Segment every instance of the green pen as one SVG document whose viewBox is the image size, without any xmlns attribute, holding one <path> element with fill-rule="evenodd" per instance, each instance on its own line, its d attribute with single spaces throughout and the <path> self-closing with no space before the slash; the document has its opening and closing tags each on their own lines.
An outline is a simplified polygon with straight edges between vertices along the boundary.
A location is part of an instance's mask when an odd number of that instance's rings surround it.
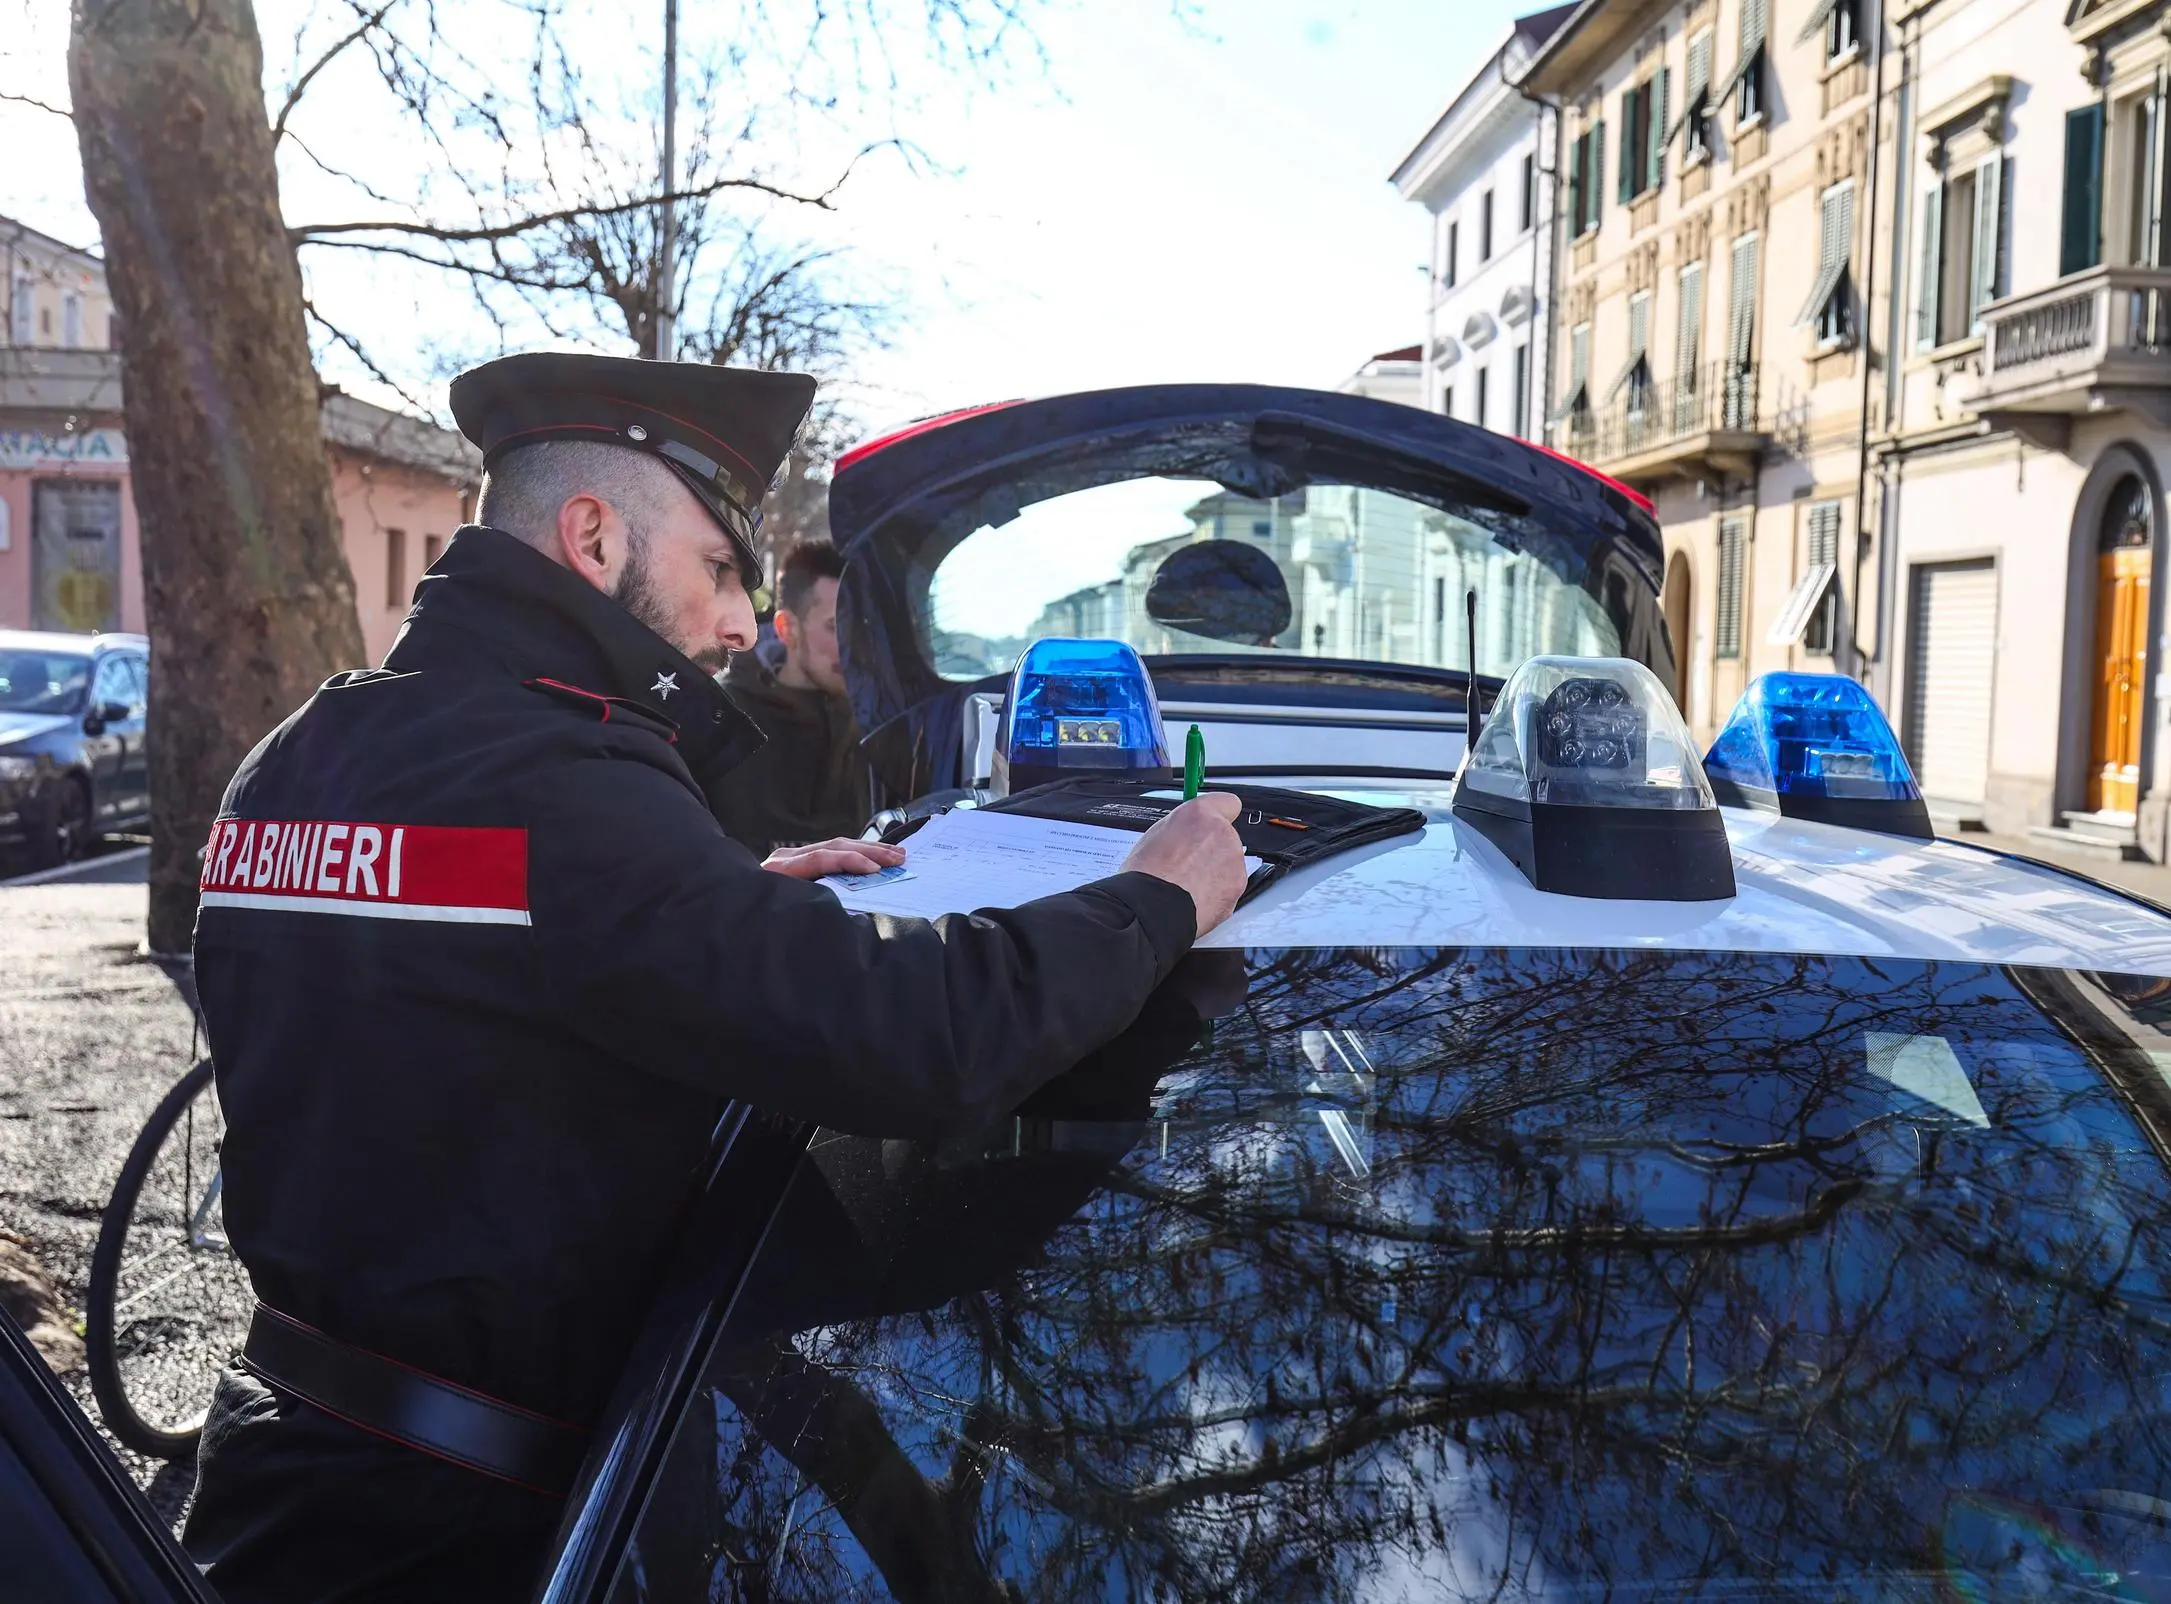
<svg viewBox="0 0 2171 1604">
<path fill-rule="evenodd" d="M 1200 794 L 1205 772 L 1205 745 L 1203 736 L 1197 724 L 1192 724 L 1187 735 L 1185 765 L 1184 800 L 1188 801 L 1196 798 Z"/>
</svg>

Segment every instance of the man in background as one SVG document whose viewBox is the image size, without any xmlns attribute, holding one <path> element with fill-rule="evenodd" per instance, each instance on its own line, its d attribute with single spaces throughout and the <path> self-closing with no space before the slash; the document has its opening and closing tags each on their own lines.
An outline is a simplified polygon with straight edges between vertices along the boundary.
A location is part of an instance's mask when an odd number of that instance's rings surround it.
<svg viewBox="0 0 2171 1604">
<path fill-rule="evenodd" d="M 869 779 L 842 676 L 836 629 L 837 593 L 844 566 L 841 554 L 827 541 L 801 541 L 784 555 L 777 571 L 775 627 L 783 658 L 773 672 L 752 651 L 735 654 L 723 685 L 734 701 L 768 737 L 766 746 L 732 772 L 724 784 L 715 811 L 726 832 L 759 857 L 779 848 L 859 834 L 870 813 Z"/>
</svg>

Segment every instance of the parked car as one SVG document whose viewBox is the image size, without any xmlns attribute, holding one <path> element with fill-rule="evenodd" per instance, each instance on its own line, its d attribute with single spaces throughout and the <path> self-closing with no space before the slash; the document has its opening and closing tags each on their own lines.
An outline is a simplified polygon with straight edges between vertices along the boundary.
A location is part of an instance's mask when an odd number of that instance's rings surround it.
<svg viewBox="0 0 2171 1604">
<path fill-rule="evenodd" d="M 1128 640 L 1168 733 L 1206 727 L 1211 778 L 1313 789 L 1421 810 L 1424 829 L 1295 871 L 1248 902 L 1189 958 L 1130 1030 L 986 1130 L 942 1142 L 862 1141 L 735 1109 L 538 1585 L 549 1604 L 697 1600 L 2161 1597 L 2171 1590 L 2171 1203 L 2171 914 L 2071 874 L 1929 836 L 1897 742 L 1858 689 L 1823 676 L 1765 683 L 1702 756 L 1670 706 L 1671 652 L 1656 607 L 1658 531 L 1636 499 L 1573 466 L 1460 424 L 1346 396 L 1202 387 L 1066 398 L 956 418 L 845 461 L 830 506 L 845 550 L 845 664 L 890 805 L 988 804 L 1016 742 L 1006 703 L 1043 687 L 1008 672 L 1036 632 Z M 128 1489 L 105 1486 L 124 1556 L 148 1567 L 163 1552 Z M 19 1345 L 0 1352 L 0 1433 L 34 1393 Z M 1471 674 L 1464 582 L 1485 589 Z"/>
<path fill-rule="evenodd" d="M 149 644 L 141 635 L 113 634 L 90 636 L 0 629 L 0 854 L 30 869 L 48 868 L 72 860 L 103 835 L 146 829 L 150 819 L 150 786 L 146 731 Z"/>
</svg>

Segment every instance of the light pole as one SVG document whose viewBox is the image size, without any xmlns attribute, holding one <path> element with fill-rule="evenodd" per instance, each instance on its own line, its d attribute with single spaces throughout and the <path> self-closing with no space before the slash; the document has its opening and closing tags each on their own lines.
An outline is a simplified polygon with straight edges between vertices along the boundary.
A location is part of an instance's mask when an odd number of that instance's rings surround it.
<svg viewBox="0 0 2171 1604">
<path fill-rule="evenodd" d="M 677 56 L 678 0 L 665 0 L 662 165 L 662 192 L 664 196 L 660 226 L 660 244 L 656 294 L 657 304 L 653 322 L 653 357 L 670 361 L 675 355 L 675 262 L 676 240 L 675 206 L 669 198 L 675 191 L 675 119 L 677 92 Z"/>
</svg>

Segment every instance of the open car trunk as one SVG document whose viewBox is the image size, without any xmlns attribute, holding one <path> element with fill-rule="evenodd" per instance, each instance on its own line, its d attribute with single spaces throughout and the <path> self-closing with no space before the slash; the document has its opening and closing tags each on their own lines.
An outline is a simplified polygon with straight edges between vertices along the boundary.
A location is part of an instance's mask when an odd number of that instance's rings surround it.
<svg viewBox="0 0 2171 1604">
<path fill-rule="evenodd" d="M 1090 392 L 988 408 L 906 431 L 847 455 L 833 482 L 829 517 L 848 567 L 840 589 L 839 636 L 844 670 L 871 763 L 890 804 L 971 782 L 961 763 L 961 728 L 967 696 L 1006 688 L 1007 674 L 946 675 L 930 645 L 932 575 L 966 538 L 998 539 L 1029 508 L 1084 491 L 1139 480 L 1196 481 L 1260 504 L 1327 487 L 1351 487 L 1444 515 L 1460 531 L 1541 568 L 1605 623 L 1607 648 L 1642 662 L 1671 684 L 1674 662 L 1658 603 L 1663 548 L 1656 521 L 1624 491 L 1586 470 L 1521 442 L 1412 408 L 1345 394 L 1244 385 L 1174 385 Z M 1204 701 L 1300 703 L 1328 708 L 1464 710 L 1466 676 L 1459 665 L 1325 653 L 1308 644 L 1292 650 L 1144 652 L 1160 692 Z M 1430 602 L 1436 621 L 1448 591 L 1436 580 Z M 1480 697 L 1499 683 L 1481 675 Z"/>
</svg>

